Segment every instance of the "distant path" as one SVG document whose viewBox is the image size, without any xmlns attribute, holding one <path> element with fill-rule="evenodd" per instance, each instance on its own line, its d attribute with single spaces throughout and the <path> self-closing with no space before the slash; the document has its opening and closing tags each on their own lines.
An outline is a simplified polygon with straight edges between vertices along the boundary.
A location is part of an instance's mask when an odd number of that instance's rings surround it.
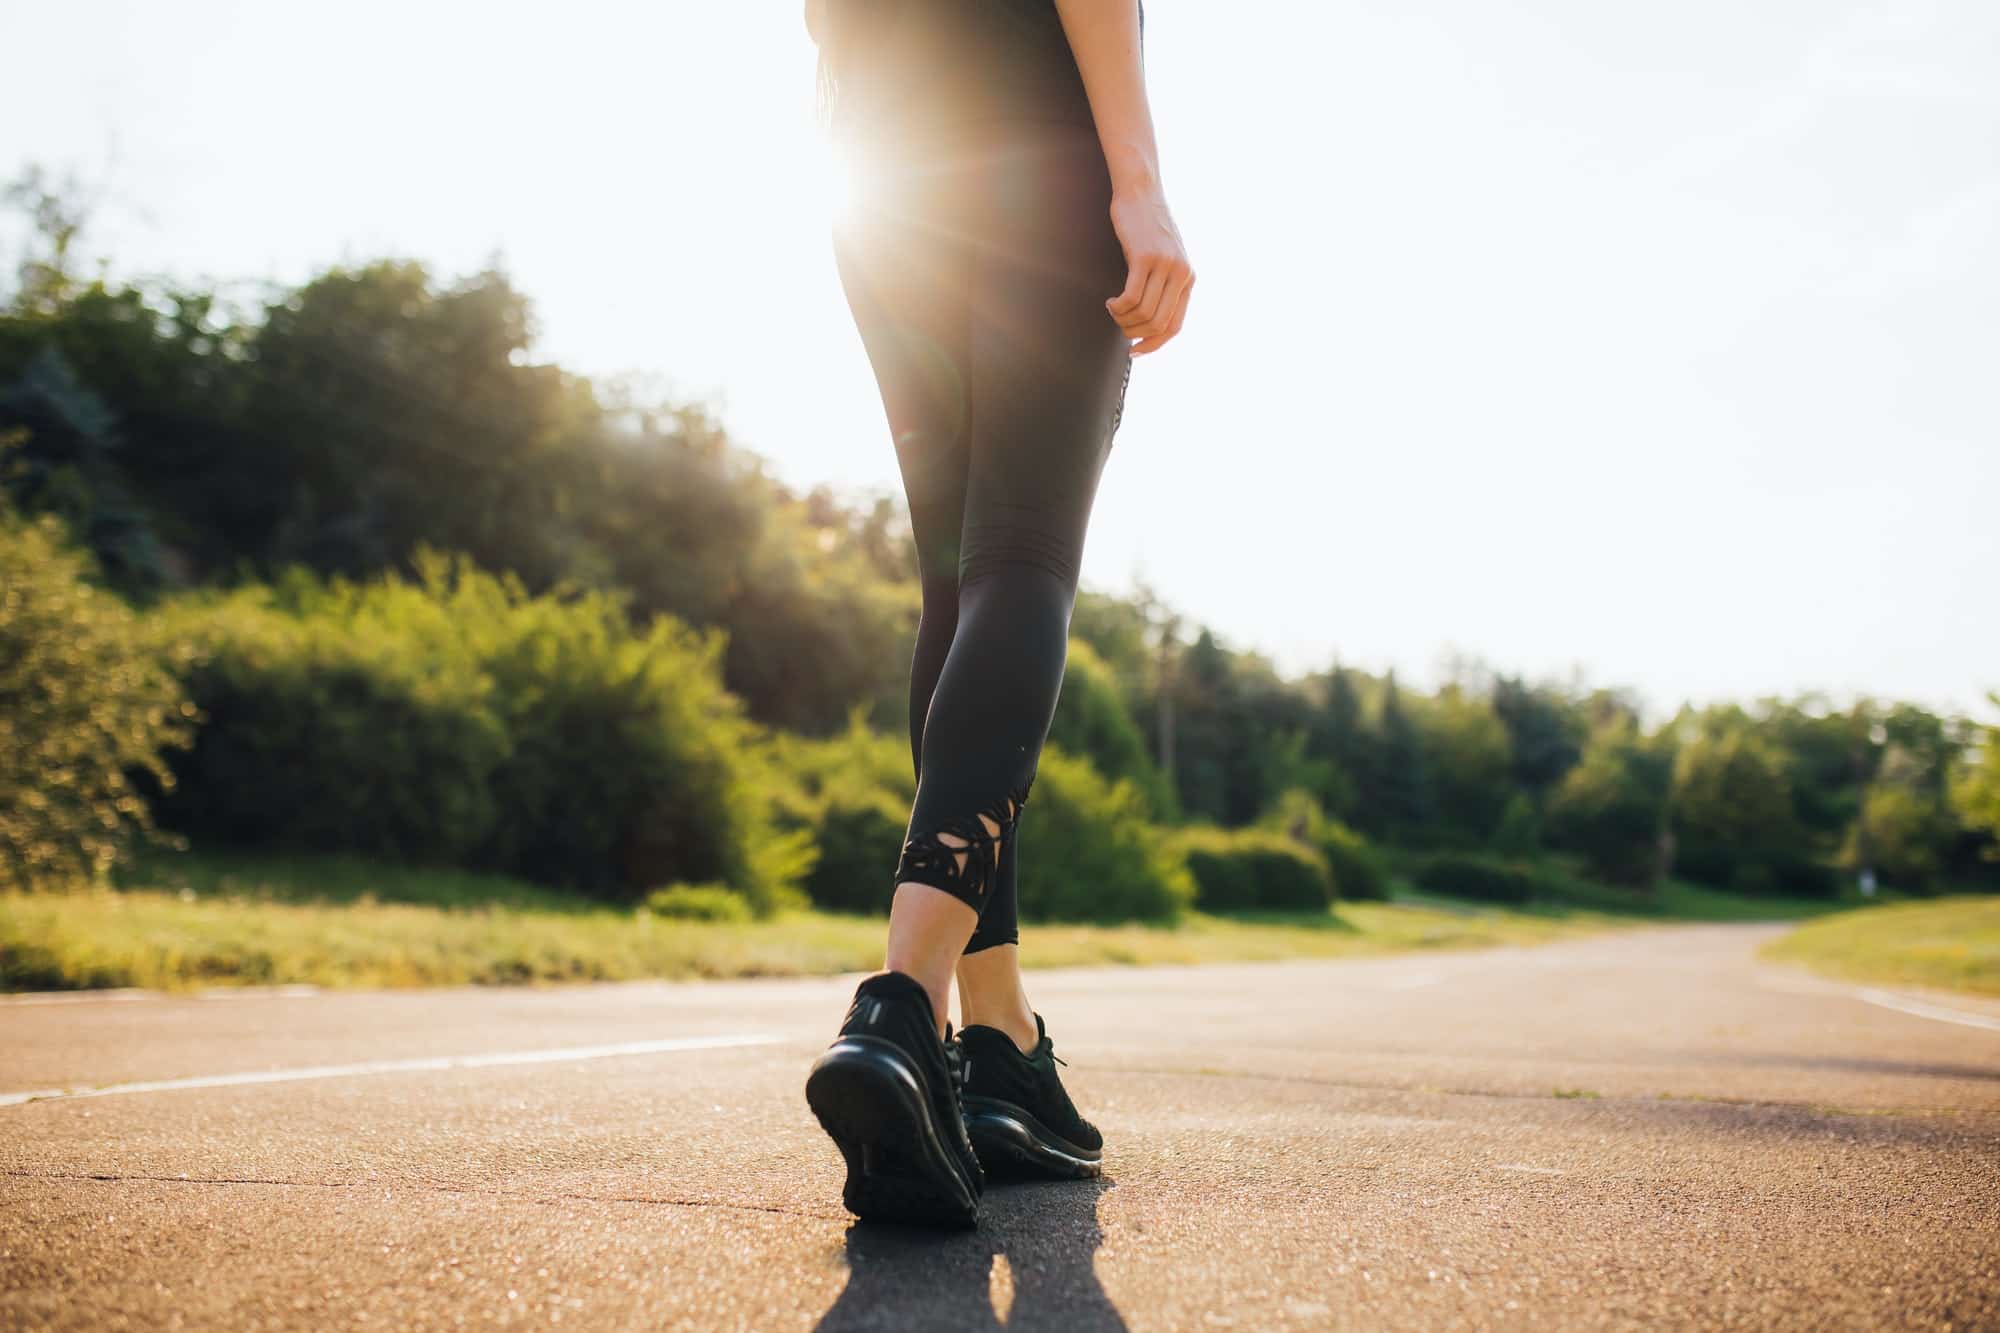
<svg viewBox="0 0 2000 1333">
<path fill-rule="evenodd" d="M 837 1158 L 804 1109 L 802 1070 L 830 1035 L 851 980 L 509 990 L 0 1002 L 0 1094 L 109 1090 L 0 1105 L 0 1326 L 438 1327 L 801 1328 L 1774 1327 L 2000 1327 L 2000 1029 L 2000 1004 L 1825 982 L 1752 960 L 1771 927 L 1704 926 L 1619 934 L 1537 949 L 1354 961 L 1040 973 L 1032 978 L 1080 1103 L 1107 1131 L 1105 1182 L 993 1190 L 980 1232 L 946 1238 L 851 1227 L 839 1206 Z"/>
</svg>

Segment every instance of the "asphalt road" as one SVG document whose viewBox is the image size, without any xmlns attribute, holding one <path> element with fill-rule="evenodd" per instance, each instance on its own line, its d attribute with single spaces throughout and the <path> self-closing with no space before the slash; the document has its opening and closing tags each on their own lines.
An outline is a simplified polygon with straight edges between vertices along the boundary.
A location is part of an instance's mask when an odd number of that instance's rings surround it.
<svg viewBox="0 0 2000 1333">
<path fill-rule="evenodd" d="M 1868 991 L 1754 963 L 1760 927 L 1642 931 L 1547 948 L 1373 961 L 1039 974 L 1031 980 L 1079 1102 L 1107 1133 L 1104 1181 L 992 1189 L 977 1233 L 942 1236 L 852 1225 L 838 1203 L 839 1161 L 802 1101 L 804 1068 L 830 1037 L 854 979 L 490 991 L 0 1000 L 0 1093 L 68 1092 L 0 1104 L 0 1327 L 1043 1328 L 2000 1327 L 2000 1004 Z"/>
</svg>

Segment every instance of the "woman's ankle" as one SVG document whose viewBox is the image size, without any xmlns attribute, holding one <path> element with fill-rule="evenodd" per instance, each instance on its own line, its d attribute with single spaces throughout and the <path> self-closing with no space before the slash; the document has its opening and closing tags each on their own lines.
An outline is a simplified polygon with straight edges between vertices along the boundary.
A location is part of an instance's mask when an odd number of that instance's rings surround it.
<svg viewBox="0 0 2000 1333">
<path fill-rule="evenodd" d="M 977 914 L 968 906 L 940 890 L 920 883 L 899 884 L 893 898 L 884 969 L 903 973 L 916 979 L 928 993 L 939 1034 L 943 1034 L 956 963 L 977 922 Z"/>
<path fill-rule="evenodd" d="M 1006 1034 L 1024 1054 L 1030 1053 L 1039 1045 L 1040 1033 L 1033 1012 L 1024 1006 L 1018 1010 L 1003 1013 L 977 1014 L 965 1009 L 962 1003 L 961 1008 L 967 1026 L 977 1025 L 996 1029 Z"/>
</svg>

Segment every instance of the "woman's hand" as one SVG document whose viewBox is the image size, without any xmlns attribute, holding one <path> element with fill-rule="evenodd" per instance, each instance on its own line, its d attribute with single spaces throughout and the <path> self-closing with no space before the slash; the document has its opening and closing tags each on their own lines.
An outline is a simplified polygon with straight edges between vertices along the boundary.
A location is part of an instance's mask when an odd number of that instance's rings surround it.
<svg viewBox="0 0 2000 1333">
<path fill-rule="evenodd" d="M 1155 186 L 1113 192 L 1110 211 L 1113 226 L 1128 261 L 1128 280 L 1123 292 L 1105 302 L 1108 310 L 1128 337 L 1139 339 L 1129 350 L 1134 357 L 1154 351 L 1181 332 L 1195 276 L 1161 190 Z"/>
</svg>

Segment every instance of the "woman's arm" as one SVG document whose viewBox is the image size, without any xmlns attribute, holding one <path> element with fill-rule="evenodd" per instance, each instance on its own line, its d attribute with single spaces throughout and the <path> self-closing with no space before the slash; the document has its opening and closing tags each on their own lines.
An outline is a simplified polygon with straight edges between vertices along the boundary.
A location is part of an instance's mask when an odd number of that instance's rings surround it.
<svg viewBox="0 0 2000 1333">
<path fill-rule="evenodd" d="M 825 0 L 805 0 L 804 14 L 805 22 L 809 35 L 816 45 L 821 42 Z"/>
<path fill-rule="evenodd" d="M 1124 291 L 1107 301 L 1107 308 L 1128 336 L 1139 339 L 1130 350 L 1135 357 L 1157 349 L 1181 330 L 1194 276 L 1160 184 L 1157 146 L 1143 79 L 1137 0 L 1055 0 L 1055 5 L 1082 77 L 1113 184 L 1111 219 L 1128 261 L 1128 280 Z"/>
</svg>

